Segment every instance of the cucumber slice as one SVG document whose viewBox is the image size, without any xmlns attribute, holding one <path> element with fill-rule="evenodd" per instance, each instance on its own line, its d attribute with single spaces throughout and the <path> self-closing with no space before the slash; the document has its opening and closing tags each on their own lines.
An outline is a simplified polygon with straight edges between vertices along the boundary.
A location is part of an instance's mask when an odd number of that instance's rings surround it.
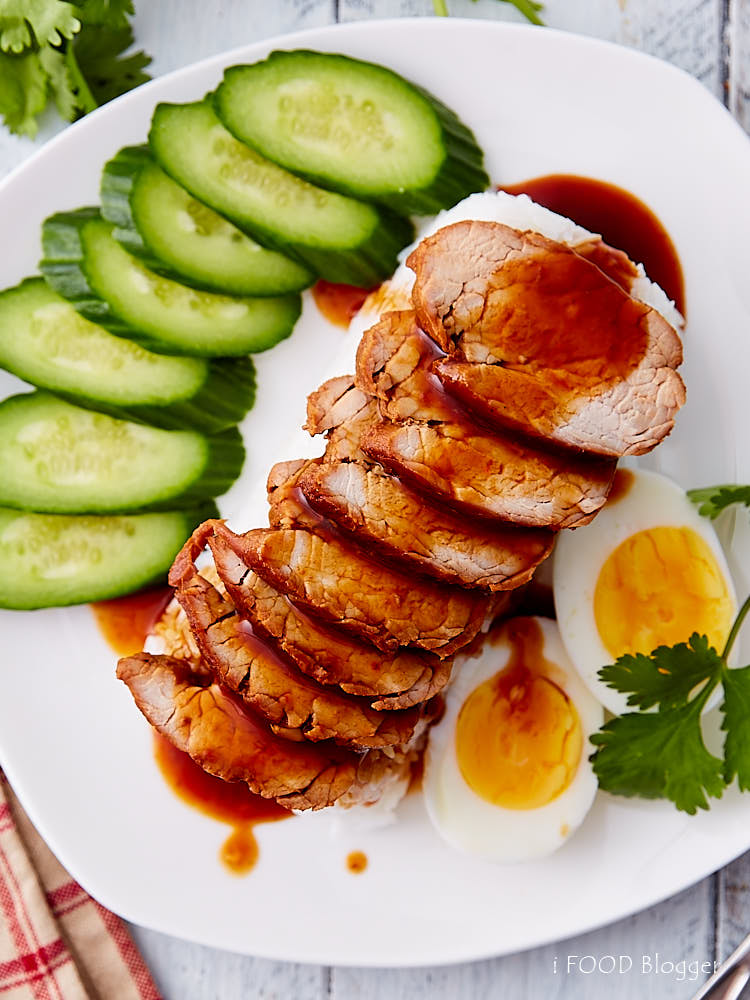
<svg viewBox="0 0 750 1000">
<path fill-rule="evenodd" d="M 267 160 L 232 136 L 221 124 L 208 100 L 186 105 L 158 104 L 153 117 L 149 140 L 153 154 L 164 170 L 195 196 L 264 243 L 295 256 L 326 280 L 369 287 L 389 276 L 395 268 L 397 252 L 414 239 L 411 222 L 392 213 L 312 185 Z"/>
<path fill-rule="evenodd" d="M 313 274 L 299 263 L 278 252 L 264 248 L 177 184 L 153 161 L 147 146 L 125 147 L 104 166 L 101 187 L 102 216 L 115 225 L 114 235 L 128 251 L 138 257 L 152 270 L 192 286 L 234 295 L 267 296 L 299 291 L 313 282 Z"/>
<path fill-rule="evenodd" d="M 101 218 L 97 209 L 86 208 L 75 212 L 55 214 L 44 222 L 42 236 L 45 257 L 40 265 L 43 274 L 54 290 L 67 299 L 87 318 L 104 326 L 114 334 L 138 341 L 148 348 L 164 353 L 206 356 L 239 355 L 266 350 L 289 335 L 301 311 L 300 296 L 294 295 L 272 298 L 235 298 L 193 289 L 150 271 L 138 260 L 124 250 L 112 235 L 112 226 Z"/>
<path fill-rule="evenodd" d="M 378 200 L 405 213 L 432 214 L 489 185 L 482 153 L 471 131 L 443 103 L 387 68 L 340 55 L 300 50 L 273 52 L 264 62 L 228 68 L 215 96 L 215 110 L 227 129 L 267 158 L 323 186 L 361 198 Z"/>
<path fill-rule="evenodd" d="M 10 397 L 0 404 L 0 506 L 52 513 L 114 513 L 188 506 L 225 492 L 240 472 L 244 457 L 242 440 L 236 427 L 209 437 L 194 431 L 169 431 L 120 420 L 67 403 L 45 392 Z"/>
<path fill-rule="evenodd" d="M 156 582 L 165 576 L 177 552 L 198 523 L 217 514 L 214 504 L 197 509 L 126 516 L 72 516 L 31 513 L 0 509 L 0 607 L 24 610 L 89 602 L 121 596 Z"/>
<path fill-rule="evenodd" d="M 214 433 L 238 422 L 254 403 L 255 371 L 251 358 L 211 360 L 154 354 L 134 342 L 116 336 L 81 316 L 70 303 L 58 296 L 42 278 L 32 278 L 0 293 L 0 366 L 23 379 L 81 405 L 119 417 L 171 428 L 193 427 Z"/>
</svg>

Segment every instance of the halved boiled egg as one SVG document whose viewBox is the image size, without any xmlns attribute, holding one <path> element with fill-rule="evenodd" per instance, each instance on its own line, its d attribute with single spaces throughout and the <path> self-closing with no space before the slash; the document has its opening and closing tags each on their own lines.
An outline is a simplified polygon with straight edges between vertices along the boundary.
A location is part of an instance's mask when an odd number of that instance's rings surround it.
<svg viewBox="0 0 750 1000">
<path fill-rule="evenodd" d="M 664 476 L 646 471 L 618 470 L 610 499 L 591 524 L 573 531 L 561 533 L 555 548 L 553 575 L 554 597 L 561 637 L 567 651 L 592 693 L 613 713 L 628 711 L 626 696 L 603 684 L 597 672 L 624 654 L 650 653 L 657 647 L 686 641 L 694 631 L 708 636 L 711 643 L 721 651 L 736 613 L 735 591 L 725 557 L 713 527 L 696 510 L 680 487 Z"/>
<path fill-rule="evenodd" d="M 549 619 L 526 617 L 509 620 L 492 630 L 477 653 L 457 657 L 453 681 L 446 694 L 444 717 L 431 729 L 426 751 L 423 787 L 428 814 L 438 831 L 452 846 L 492 861 L 508 863 L 545 856 L 560 846 L 581 823 L 592 803 L 598 785 L 589 763 L 589 736 L 603 724 L 603 710 L 580 681 L 564 649 L 555 623 Z"/>
</svg>

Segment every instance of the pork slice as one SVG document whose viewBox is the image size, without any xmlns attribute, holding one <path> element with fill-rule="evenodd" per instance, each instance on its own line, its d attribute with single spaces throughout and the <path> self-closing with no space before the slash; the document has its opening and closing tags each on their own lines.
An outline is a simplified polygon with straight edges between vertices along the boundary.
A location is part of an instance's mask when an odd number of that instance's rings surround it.
<svg viewBox="0 0 750 1000">
<path fill-rule="evenodd" d="M 468 587 L 485 587 L 495 590 L 513 589 L 527 582 L 540 562 L 550 554 L 554 538 L 550 531 L 497 525 L 464 516 L 431 503 L 408 488 L 397 478 L 354 462 L 342 463 L 308 463 L 298 477 L 299 486 L 312 507 L 344 529 L 407 566 L 446 582 Z"/>
<path fill-rule="evenodd" d="M 313 436 L 325 433 L 339 424 L 356 416 L 359 411 L 368 405 L 368 398 L 364 392 L 352 391 L 353 377 L 348 375 L 332 377 L 307 397 L 307 420 L 303 428 Z"/>
<path fill-rule="evenodd" d="M 311 435 L 325 434 L 327 439 L 325 455 L 330 460 L 369 462 L 358 446 L 362 434 L 379 415 L 377 401 L 355 386 L 353 376 L 341 376 L 325 383 L 308 397 L 308 418 L 305 427 Z"/>
<path fill-rule="evenodd" d="M 446 356 L 418 326 L 414 309 L 389 312 L 363 334 L 358 348 L 356 367 L 356 387 L 379 400 L 379 415 L 396 422 L 408 419 L 422 421 L 451 421 L 460 409 L 455 399 L 448 394 L 433 369 L 434 364 Z"/>
<path fill-rule="evenodd" d="M 228 781 L 244 781 L 255 794 L 274 799 L 290 809 L 318 809 L 331 805 L 353 787 L 360 761 L 358 755 L 332 745 L 290 741 L 275 735 L 268 726 L 206 672 L 196 673 L 183 659 L 142 653 L 119 660 L 117 675 L 128 686 L 138 707 L 154 728 L 207 772 Z"/>
<path fill-rule="evenodd" d="M 224 684 L 268 721 L 274 731 L 289 738 L 316 741 L 331 739 L 342 745 L 362 749 L 402 744 L 410 739 L 419 717 L 418 710 L 381 713 L 372 710 L 364 700 L 343 693 L 332 687 L 325 687 L 302 673 L 276 649 L 256 635 L 250 623 L 241 619 L 233 604 L 196 570 L 176 591 L 176 596 L 185 613 L 203 658 L 214 670 L 218 681 Z"/>
<path fill-rule="evenodd" d="M 623 251 L 610 246 L 598 236 L 594 235 L 584 241 L 570 246 L 573 251 L 596 266 L 609 278 L 620 286 L 626 293 L 630 293 L 640 276 L 638 268 Z"/>
<path fill-rule="evenodd" d="M 438 362 L 433 367 L 447 386 L 484 417 L 566 446 L 615 457 L 649 451 L 672 429 L 676 413 L 685 400 L 684 384 L 675 371 L 683 359 L 680 336 L 656 310 L 632 297 L 601 269 L 607 264 L 600 255 L 587 256 L 535 233 L 513 230 L 496 222 L 464 222 L 446 227 L 422 242 L 407 260 L 417 275 L 412 295 L 419 324 L 452 359 Z M 472 365 L 488 366 L 479 372 Z"/>
<path fill-rule="evenodd" d="M 324 684 L 336 684 L 348 693 L 371 699 L 371 707 L 379 711 L 407 708 L 430 699 L 442 690 L 450 678 L 451 660 L 404 649 L 386 654 L 368 643 L 361 642 L 341 631 L 305 614 L 283 594 L 252 571 L 220 533 L 209 541 L 217 570 L 235 605 L 250 622 L 257 633 L 271 638 L 296 663 L 300 670 Z"/>
<path fill-rule="evenodd" d="M 589 522 L 606 501 L 615 470 L 615 461 L 559 454 L 537 448 L 500 434 L 488 434 L 467 423 L 444 423 L 435 425 L 413 422 L 398 424 L 382 422 L 368 431 L 362 440 L 362 449 L 370 457 L 417 488 L 467 513 L 494 518 L 533 528 L 544 527 L 554 529 L 580 526 Z"/>
<path fill-rule="evenodd" d="M 223 535 L 246 564 L 271 585 L 286 594 L 304 609 L 369 640 L 380 649 L 393 652 L 399 645 L 411 645 L 432 651 L 442 658 L 471 641 L 491 607 L 490 598 L 416 579 L 376 562 L 338 538 L 325 538 L 304 529 L 256 529 L 239 536 L 224 529 Z"/>
<path fill-rule="evenodd" d="M 298 485 L 298 481 L 304 470 L 316 461 L 302 460 L 278 462 L 272 467 L 267 480 L 267 492 L 269 504 L 269 525 L 276 528 L 303 527 L 314 531 L 322 528 L 324 520 L 321 516 L 311 509 Z"/>
<path fill-rule="evenodd" d="M 569 373 L 546 371 L 542 379 L 526 369 L 467 362 L 451 358 L 436 363 L 435 370 L 443 384 L 477 414 L 498 425 L 551 441 L 562 446 L 610 457 L 645 454 L 661 442 L 673 429 L 676 414 L 685 401 L 685 386 L 678 372 L 667 366 L 649 369 L 639 366 L 625 378 L 605 388 L 604 382 L 586 386 L 579 382 L 572 393 Z"/>
</svg>

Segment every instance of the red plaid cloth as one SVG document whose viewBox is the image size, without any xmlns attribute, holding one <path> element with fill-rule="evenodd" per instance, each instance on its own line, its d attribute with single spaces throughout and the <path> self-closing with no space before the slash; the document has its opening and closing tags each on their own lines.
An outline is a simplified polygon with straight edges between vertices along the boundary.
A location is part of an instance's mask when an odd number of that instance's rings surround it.
<svg viewBox="0 0 750 1000">
<path fill-rule="evenodd" d="M 162 1000 L 149 972 L 122 921 L 93 900 L 66 872 L 51 853 L 29 821 L 0 770 L 0 997 L 4 1000 Z"/>
</svg>

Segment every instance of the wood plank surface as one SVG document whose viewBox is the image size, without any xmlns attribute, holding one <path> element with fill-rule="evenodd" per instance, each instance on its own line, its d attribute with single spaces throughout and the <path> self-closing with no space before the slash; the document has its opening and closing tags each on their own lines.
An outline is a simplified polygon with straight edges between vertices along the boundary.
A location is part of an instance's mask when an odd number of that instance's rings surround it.
<svg viewBox="0 0 750 1000">
<path fill-rule="evenodd" d="M 131 927 L 132 934 L 165 1000 L 282 1000 L 326 1000 L 330 995 L 330 970 L 321 966 L 269 961 L 223 952 L 136 927 Z"/>
<path fill-rule="evenodd" d="M 732 0 L 729 9 L 729 17 L 727 45 L 729 58 L 728 101 L 729 108 L 746 131 L 750 132 L 750 0 Z"/>
<path fill-rule="evenodd" d="M 424 1000 L 495 1000 L 603 1000 L 688 1000 L 707 973 L 705 964 L 726 956 L 750 928 L 750 853 L 711 878 L 642 913 L 580 937 L 506 958 L 452 967 L 410 970 L 333 969 L 260 960 L 220 952 L 136 927 L 132 929 L 166 1000 Z M 750 131 L 750 0 L 547 0 L 545 18 L 549 25 L 630 45 L 670 61 L 699 78 L 717 96 L 724 99 L 741 124 Z M 432 14 L 432 0 L 212 0 L 136 0 L 135 30 L 138 44 L 154 54 L 154 76 L 220 51 L 278 33 L 340 21 Z M 35 141 L 13 137 L 0 129 L 0 174 L 6 173 L 63 126 L 50 113 Z M 497 0 L 446 0 L 453 15 L 522 21 L 515 9 Z M 605 956 L 623 956 L 623 964 L 610 973 Z M 591 972 L 591 956 L 605 966 Z"/>
<path fill-rule="evenodd" d="M 724 90 L 724 71 L 722 65 L 723 4 L 720 0 L 581 0 L 546 0 L 544 18 L 549 26 L 605 39 L 638 48 L 671 62 L 700 79 L 717 96 L 722 97 Z M 416 16 L 432 14 L 432 0 L 339 0 L 338 15 L 340 22 L 377 17 Z M 452 15 L 523 22 L 524 18 L 510 4 L 491 0 L 446 0 Z M 750 9 L 750 0 L 741 1 Z"/>
<path fill-rule="evenodd" d="M 473 1000 L 521 1000 L 595 1000 L 636 997 L 640 1000 L 685 1000 L 707 976 L 700 970 L 701 962 L 713 963 L 713 884 L 710 879 L 647 911 L 588 934 L 516 955 L 483 962 L 433 969 L 398 970 L 332 969 L 332 1000 L 407 1000 L 469 998 Z"/>
</svg>

